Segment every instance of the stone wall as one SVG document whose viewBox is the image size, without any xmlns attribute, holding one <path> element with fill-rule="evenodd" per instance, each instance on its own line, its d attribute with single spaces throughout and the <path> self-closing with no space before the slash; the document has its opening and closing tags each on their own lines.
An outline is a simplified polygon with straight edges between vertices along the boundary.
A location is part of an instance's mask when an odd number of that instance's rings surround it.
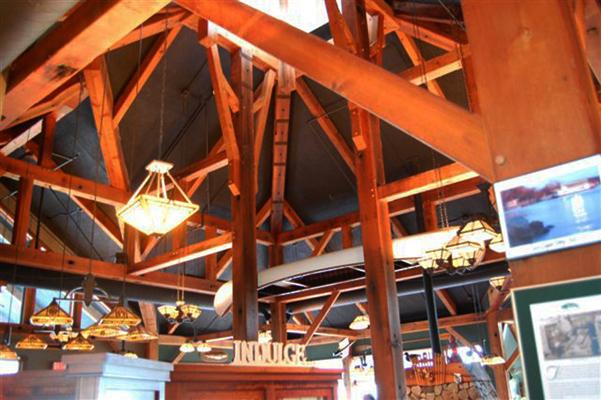
<svg viewBox="0 0 601 400">
<path fill-rule="evenodd" d="M 476 382 L 453 383 L 431 386 L 409 386 L 408 391 L 407 400 L 419 400 L 423 399 L 428 400 L 497 400 L 496 390 L 490 381 L 474 381 Z"/>
</svg>

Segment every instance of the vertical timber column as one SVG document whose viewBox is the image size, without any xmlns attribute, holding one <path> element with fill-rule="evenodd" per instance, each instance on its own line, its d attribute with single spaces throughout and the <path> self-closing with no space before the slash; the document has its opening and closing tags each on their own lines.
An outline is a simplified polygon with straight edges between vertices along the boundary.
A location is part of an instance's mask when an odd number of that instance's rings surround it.
<svg viewBox="0 0 601 400">
<path fill-rule="evenodd" d="M 256 187 L 255 172 L 256 166 L 254 150 L 253 91 L 253 83 L 251 54 L 246 49 L 242 48 L 231 53 L 231 81 L 232 87 L 240 101 L 240 108 L 234 119 L 234 125 L 236 137 L 240 153 L 239 165 L 240 177 L 240 195 L 232 197 L 233 259 L 233 337 L 237 340 L 258 340 L 258 305 L 257 282 L 256 242 Z"/>
<path fill-rule="evenodd" d="M 13 227 L 12 234 L 12 239 L 11 243 L 14 245 L 25 247 L 27 243 L 27 234 L 29 226 L 31 210 L 31 206 L 33 191 L 33 179 L 20 177 L 18 187 L 17 202 Z"/>
<path fill-rule="evenodd" d="M 285 343 L 287 339 L 286 314 L 286 304 L 279 302 L 273 302 L 271 305 L 271 328 L 272 338 L 274 342 L 278 342 Z"/>
<path fill-rule="evenodd" d="M 562 0 L 534 1 L 506 0 L 501 2 L 494 0 L 463 0 L 462 5 L 472 56 L 474 75 L 482 117 L 487 132 L 496 180 L 502 180 L 588 156 L 601 152 L 601 119 L 590 71 L 579 41 L 570 2 Z M 510 262 L 514 287 L 579 278 L 601 273 L 601 244 L 596 244 Z M 573 263 L 573 269 L 564 267 Z"/>
<path fill-rule="evenodd" d="M 486 317 L 488 342 L 490 347 L 490 353 L 503 356 L 503 352 L 498 321 L 498 311 L 490 311 Z M 507 377 L 504 364 L 490 366 L 493 372 L 497 394 L 498 398 L 503 400 L 510 399 Z"/>
<path fill-rule="evenodd" d="M 361 109 L 355 109 L 351 106 L 351 126 L 356 152 L 357 187 L 366 276 L 366 285 L 372 349 L 378 398 L 387 399 L 403 399 L 406 391 L 403 366 L 401 330 L 392 251 L 392 241 L 388 203 L 379 199 L 377 187 L 385 182 L 384 175 L 382 149 L 380 133 L 380 122 L 376 117 Z M 344 0 L 342 4 L 343 15 L 349 26 L 358 45 L 359 55 L 369 60 L 369 44 L 366 20 L 365 4 L 363 0 Z"/>
</svg>

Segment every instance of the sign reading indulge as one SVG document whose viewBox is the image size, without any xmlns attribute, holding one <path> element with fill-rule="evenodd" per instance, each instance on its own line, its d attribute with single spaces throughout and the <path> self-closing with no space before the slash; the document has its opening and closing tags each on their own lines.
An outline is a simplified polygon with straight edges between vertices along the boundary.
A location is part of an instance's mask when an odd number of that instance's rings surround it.
<svg viewBox="0 0 601 400">
<path fill-rule="evenodd" d="M 306 366 L 310 364 L 307 360 L 306 355 L 306 346 L 297 344 L 284 344 L 280 342 L 274 342 L 266 343 L 239 341 L 234 341 L 234 359 L 231 365 L 269 365 L 292 366 Z"/>
</svg>

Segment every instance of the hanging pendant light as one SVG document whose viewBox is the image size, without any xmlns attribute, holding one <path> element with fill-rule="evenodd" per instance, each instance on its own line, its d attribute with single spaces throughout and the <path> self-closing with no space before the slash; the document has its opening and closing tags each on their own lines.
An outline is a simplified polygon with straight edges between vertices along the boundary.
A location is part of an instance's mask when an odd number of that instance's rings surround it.
<svg viewBox="0 0 601 400">
<path fill-rule="evenodd" d="M 498 234 L 487 222 L 482 219 L 475 219 L 468 222 L 459 230 L 458 234 L 461 238 L 465 240 L 479 242 L 484 242 L 492 239 Z"/>
<path fill-rule="evenodd" d="M 501 233 L 497 233 L 493 239 L 492 239 L 488 245 L 491 250 L 498 253 L 502 253 L 505 252 L 505 245 L 503 236 Z"/>
<path fill-rule="evenodd" d="M 483 249 L 483 245 L 481 243 L 464 239 L 460 236 L 454 236 L 445 247 L 450 252 L 452 256 L 464 256 Z"/>
<path fill-rule="evenodd" d="M 211 351 L 212 349 L 212 348 L 208 343 L 204 342 L 201 342 L 197 344 L 196 348 L 197 352 L 202 353 L 206 353 Z"/>
<path fill-rule="evenodd" d="M 30 321 L 31 324 L 37 326 L 45 326 L 68 325 L 73 325 L 73 319 L 67 312 L 63 310 L 54 298 L 48 306 L 31 316 Z"/>
<path fill-rule="evenodd" d="M 18 342 L 15 346 L 17 349 L 40 350 L 44 350 L 49 346 L 46 342 L 35 335 L 28 335 L 27 337 Z"/>
<path fill-rule="evenodd" d="M 133 359 L 137 359 L 138 357 L 136 353 L 130 351 L 126 351 L 124 352 L 120 352 L 119 354 L 127 358 Z"/>
<path fill-rule="evenodd" d="M 211 350 L 210 352 L 204 353 L 203 353 L 201 357 L 202 357 L 203 361 L 214 362 L 222 362 L 227 360 L 229 355 L 225 352 L 221 350 Z"/>
<path fill-rule="evenodd" d="M 450 251 L 444 246 L 427 252 L 426 253 L 426 257 L 432 258 L 432 262 L 437 266 L 434 268 L 441 268 L 446 266 L 451 255 Z"/>
<path fill-rule="evenodd" d="M 128 342 L 136 342 L 149 341 L 158 339 L 158 336 L 151 333 L 141 324 L 130 328 L 125 334 L 121 336 L 121 339 Z"/>
<path fill-rule="evenodd" d="M 500 365 L 505 363 L 505 359 L 501 356 L 494 354 L 488 354 L 490 355 L 485 355 L 481 357 L 481 359 L 480 364 L 484 366 L 491 366 Z"/>
<path fill-rule="evenodd" d="M 19 358 L 16 352 L 9 347 L 8 345 L 4 344 L 0 344 L 0 360 L 7 361 L 15 361 L 19 359 Z"/>
<path fill-rule="evenodd" d="M 86 339 L 81 333 L 62 346 L 62 350 L 73 351 L 90 351 L 94 349 L 94 344 L 88 339 Z"/>
<path fill-rule="evenodd" d="M 194 345 L 191 342 L 187 341 L 183 343 L 182 343 L 179 348 L 179 351 L 183 353 L 190 353 L 195 351 L 196 349 Z"/>
<path fill-rule="evenodd" d="M 369 317 L 366 315 L 358 315 L 358 316 L 354 318 L 354 319 L 348 327 L 352 330 L 364 330 L 368 328 L 369 328 L 370 324 Z"/>
<path fill-rule="evenodd" d="M 141 318 L 139 317 L 121 303 L 113 308 L 109 313 L 104 316 L 98 324 L 100 326 L 108 326 L 117 327 L 121 326 L 130 327 L 136 326 L 141 323 Z"/>
<path fill-rule="evenodd" d="M 121 335 L 125 332 L 117 326 L 107 325 L 102 325 L 97 322 L 81 332 L 84 337 L 87 338 L 90 336 L 100 338 L 113 338 Z"/>
<path fill-rule="evenodd" d="M 501 290 L 507 278 L 504 276 L 496 276 L 498 277 L 493 277 L 489 279 L 489 282 L 491 286 L 498 290 Z"/>
<path fill-rule="evenodd" d="M 124 222 L 147 235 L 156 234 L 166 234 L 179 225 L 199 209 L 198 204 L 193 204 L 189 198 L 168 171 L 172 169 L 173 164 L 161 161 L 153 160 L 145 169 L 150 172 L 143 182 L 126 205 L 117 211 L 117 216 Z M 182 197 L 183 201 L 168 197 L 167 184 L 174 186 Z"/>
</svg>

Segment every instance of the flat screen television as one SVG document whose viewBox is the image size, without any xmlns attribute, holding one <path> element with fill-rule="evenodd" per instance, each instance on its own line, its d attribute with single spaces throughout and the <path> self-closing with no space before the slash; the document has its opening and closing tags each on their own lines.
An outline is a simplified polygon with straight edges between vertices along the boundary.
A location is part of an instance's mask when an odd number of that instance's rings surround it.
<svg viewBox="0 0 601 400">
<path fill-rule="evenodd" d="M 533 255 L 597 242 L 601 242 L 601 155 L 597 154 L 593 156 L 549 168 L 518 177 L 499 182 L 494 184 L 502 232 L 504 237 L 507 259 L 513 259 L 527 257 Z"/>
</svg>

